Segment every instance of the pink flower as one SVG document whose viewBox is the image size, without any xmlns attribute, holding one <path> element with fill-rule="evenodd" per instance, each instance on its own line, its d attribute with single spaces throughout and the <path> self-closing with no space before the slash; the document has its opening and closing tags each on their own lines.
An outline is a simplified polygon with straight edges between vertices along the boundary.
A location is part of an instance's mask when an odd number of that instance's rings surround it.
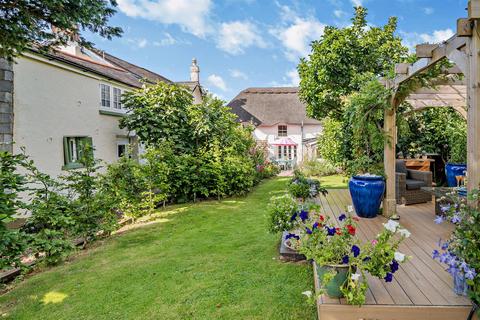
<svg viewBox="0 0 480 320">
<path fill-rule="evenodd" d="M 379 242 L 375 239 L 371 241 L 372 246 L 373 245 L 375 245 Z"/>
</svg>

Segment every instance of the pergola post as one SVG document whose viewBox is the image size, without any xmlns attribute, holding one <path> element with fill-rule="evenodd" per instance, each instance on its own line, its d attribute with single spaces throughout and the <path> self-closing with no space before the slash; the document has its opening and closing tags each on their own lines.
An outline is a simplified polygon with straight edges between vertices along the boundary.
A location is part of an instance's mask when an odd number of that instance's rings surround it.
<svg viewBox="0 0 480 320">
<path fill-rule="evenodd" d="M 479 188 L 480 180 L 480 27 L 479 20 L 476 19 L 472 21 L 472 34 L 467 43 L 468 66 L 467 83 L 468 128 L 467 141 L 467 169 L 468 173 L 467 188 L 469 192 Z M 479 1 L 471 1 L 470 5 L 474 2 L 478 5 Z"/>
<path fill-rule="evenodd" d="M 392 217 L 396 216 L 396 190 L 395 183 L 396 185 L 395 177 L 396 175 L 395 170 L 396 152 L 395 148 L 396 144 L 396 108 L 395 103 L 392 103 L 392 108 L 388 110 L 385 110 L 384 123 L 384 129 L 386 136 L 384 151 L 384 166 L 386 177 L 386 196 L 383 202 L 383 214 L 387 217 Z"/>
</svg>

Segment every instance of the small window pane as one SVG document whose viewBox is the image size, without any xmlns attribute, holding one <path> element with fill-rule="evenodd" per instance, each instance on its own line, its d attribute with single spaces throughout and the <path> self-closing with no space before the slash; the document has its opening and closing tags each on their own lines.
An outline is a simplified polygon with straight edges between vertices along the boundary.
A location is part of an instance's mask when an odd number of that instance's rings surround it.
<svg viewBox="0 0 480 320">
<path fill-rule="evenodd" d="M 286 136 L 287 136 L 287 126 L 285 125 L 279 125 L 278 128 L 278 135 L 279 137 Z"/>
<path fill-rule="evenodd" d="M 102 84 L 101 85 L 101 106 L 104 107 L 110 107 L 111 105 L 110 100 L 111 102 L 110 95 L 110 86 Z"/>
<path fill-rule="evenodd" d="M 117 109 L 121 109 L 121 90 L 118 88 L 113 88 L 113 107 Z"/>
<path fill-rule="evenodd" d="M 125 156 L 126 152 L 126 145 L 124 144 L 119 144 L 117 147 L 117 154 L 118 158 L 122 158 L 121 157 Z"/>
</svg>

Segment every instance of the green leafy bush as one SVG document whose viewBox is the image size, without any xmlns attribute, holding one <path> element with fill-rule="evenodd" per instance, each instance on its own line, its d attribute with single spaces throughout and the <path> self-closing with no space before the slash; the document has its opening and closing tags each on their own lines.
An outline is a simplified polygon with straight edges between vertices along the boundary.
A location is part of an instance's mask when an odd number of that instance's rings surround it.
<svg viewBox="0 0 480 320">
<path fill-rule="evenodd" d="M 325 160 L 327 164 L 334 168 L 337 167 L 341 167 L 344 165 L 341 150 L 342 152 L 342 144 L 344 140 L 343 135 L 343 131 L 342 122 L 336 119 L 330 117 L 326 117 L 322 122 L 323 129 L 318 139 L 318 152 L 321 158 Z M 314 167 L 311 163 L 312 167 L 312 171 L 317 172 L 314 168 L 318 165 L 316 163 Z M 306 174 L 309 175 L 317 175 L 315 174 Z"/>
<path fill-rule="evenodd" d="M 306 178 L 304 174 L 298 169 L 294 171 L 294 176 L 291 180 L 288 185 L 288 189 L 291 195 L 296 198 L 300 198 L 304 201 L 308 198 L 312 198 L 316 197 L 319 193 L 326 194 L 327 190 L 321 186 L 320 181 L 313 179 Z"/>
<path fill-rule="evenodd" d="M 333 175 L 338 173 L 337 169 L 329 162 L 325 160 L 321 159 L 316 159 L 318 160 L 310 160 L 303 163 L 301 169 L 305 176 L 319 176 L 317 177 Z"/>
<path fill-rule="evenodd" d="M 288 194 L 284 194 L 286 195 L 272 197 L 268 206 L 269 220 L 269 231 L 273 233 L 281 232 L 291 230 L 296 226 L 295 214 L 299 211 L 300 207 L 297 203 L 295 198 Z"/>
</svg>

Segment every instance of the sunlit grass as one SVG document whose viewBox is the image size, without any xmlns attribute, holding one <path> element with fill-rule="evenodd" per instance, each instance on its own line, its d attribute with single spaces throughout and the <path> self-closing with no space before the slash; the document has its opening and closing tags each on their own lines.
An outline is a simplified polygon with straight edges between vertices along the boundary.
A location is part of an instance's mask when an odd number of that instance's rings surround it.
<svg viewBox="0 0 480 320">
<path fill-rule="evenodd" d="M 10 292 L 0 297 L 0 318 L 15 319 L 207 319 L 316 319 L 314 307 L 307 304 L 301 292 L 313 289 L 311 269 L 308 265 L 285 263 L 278 261 L 278 235 L 269 235 L 266 230 L 266 207 L 271 196 L 285 189 L 288 178 L 265 181 L 246 197 L 230 198 L 223 201 L 204 201 L 198 203 L 172 206 L 160 211 L 139 227 L 114 236 L 91 249 L 81 252 L 71 261 L 47 271 L 29 277 Z"/>
<path fill-rule="evenodd" d="M 348 177 L 346 177 L 342 175 L 330 175 L 332 176 L 327 176 L 321 177 L 319 178 L 321 182 L 322 186 L 328 189 L 344 189 L 348 188 Z"/>
</svg>

